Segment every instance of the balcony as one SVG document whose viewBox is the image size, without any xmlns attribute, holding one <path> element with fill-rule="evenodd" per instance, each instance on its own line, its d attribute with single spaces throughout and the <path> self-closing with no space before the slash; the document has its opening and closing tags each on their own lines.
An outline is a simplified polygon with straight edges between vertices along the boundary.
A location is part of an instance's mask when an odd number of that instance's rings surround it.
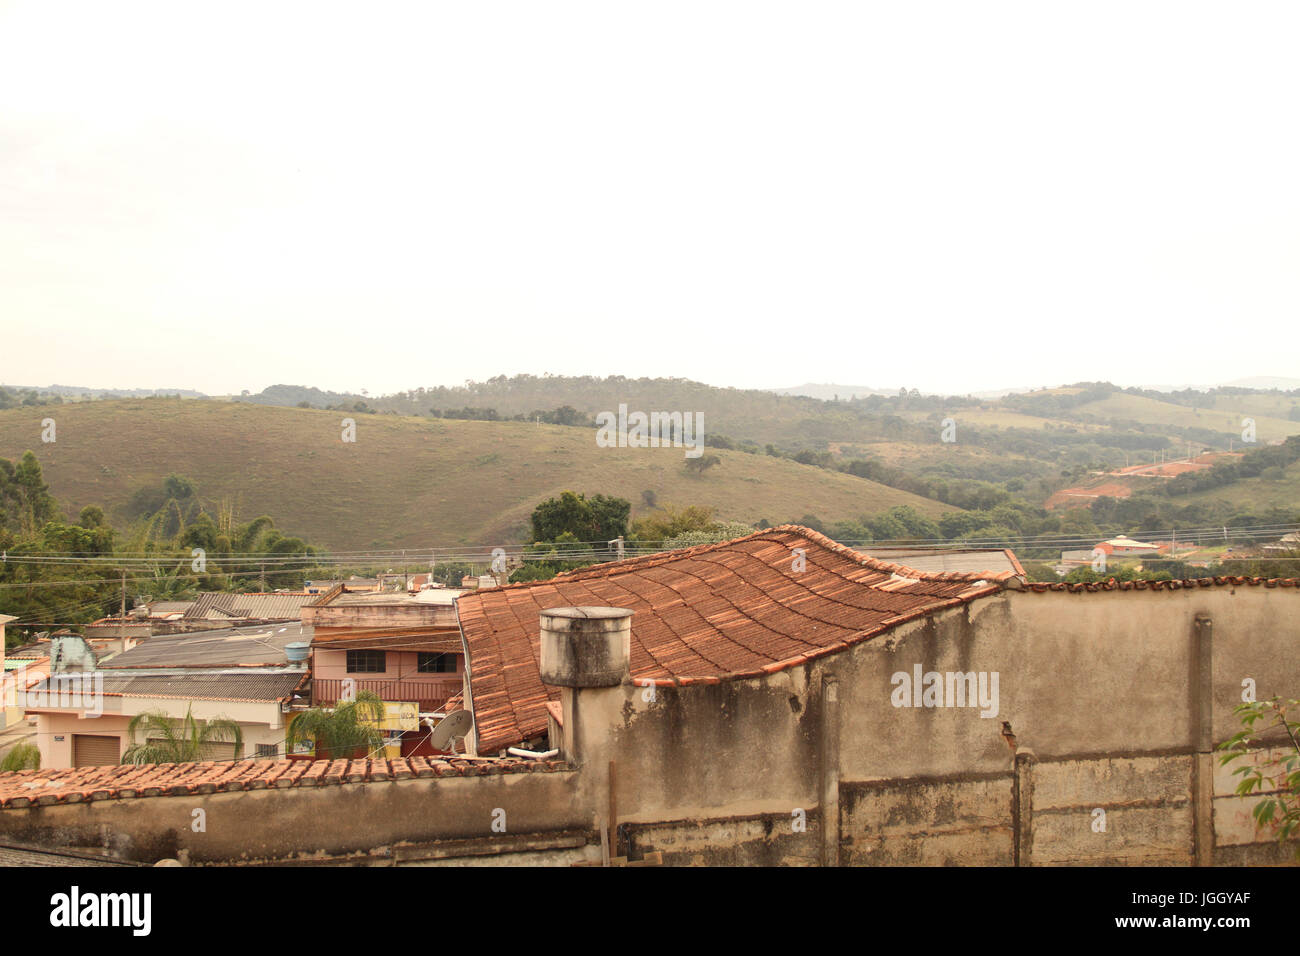
<svg viewBox="0 0 1300 956">
<path fill-rule="evenodd" d="M 462 690 L 462 680 L 460 675 L 449 675 L 445 677 L 423 677 L 416 679 L 352 679 L 354 692 L 370 691 L 376 694 L 381 700 L 389 702 L 417 702 L 420 712 L 441 711 L 448 698 Z M 314 706 L 332 706 L 339 702 L 345 686 L 345 679 L 312 679 L 312 702 Z"/>
</svg>

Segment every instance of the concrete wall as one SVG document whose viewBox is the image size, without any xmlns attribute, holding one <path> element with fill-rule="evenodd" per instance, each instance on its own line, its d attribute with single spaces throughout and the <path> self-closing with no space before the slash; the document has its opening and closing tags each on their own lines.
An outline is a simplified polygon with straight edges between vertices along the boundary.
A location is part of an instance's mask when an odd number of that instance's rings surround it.
<svg viewBox="0 0 1300 956">
<path fill-rule="evenodd" d="M 92 801 L 0 811 L 0 841 L 47 846 L 104 850 L 117 858 L 148 862 L 185 855 L 191 863 L 313 862 L 325 864 L 435 864 L 443 860 L 500 862 L 497 855 L 509 854 L 515 862 L 571 862 L 599 857 L 573 798 L 578 775 L 570 769 L 544 772 L 425 778 L 381 782 Z"/>
<path fill-rule="evenodd" d="M 331 604 L 320 606 L 306 605 L 301 608 L 302 624 L 318 627 L 337 627 L 352 628 L 385 627 L 403 628 L 421 626 L 435 626 L 456 627 L 457 619 L 454 604 L 428 603 L 409 601 L 403 597 L 391 604 Z"/>
<path fill-rule="evenodd" d="M 1265 833 L 1255 833 L 1247 811 L 1254 801 L 1232 796 L 1235 779 L 1219 769 L 1211 747 L 1241 728 L 1231 711 L 1242 699 L 1243 679 L 1254 680 L 1257 698 L 1300 695 L 1300 591 L 1247 586 L 1132 593 L 1007 592 L 916 622 L 844 652 L 764 679 L 680 687 L 623 687 L 565 695 L 565 747 L 583 768 L 584 798 L 598 821 L 610 815 L 610 761 L 614 761 L 614 809 L 629 845 L 702 863 L 765 859 L 778 832 L 783 860 L 804 861 L 826 839 L 830 858 L 846 864 L 1012 864 L 1258 862 L 1286 859 Z M 922 673 L 997 673 L 997 714 L 982 717 L 980 707 L 897 707 L 895 676 L 919 665 Z M 830 746 L 820 730 L 826 706 L 821 682 L 831 676 L 838 682 L 838 717 Z M 790 816 L 800 810 L 823 824 L 796 838 Z M 678 820 L 692 835 L 689 852 L 673 830 L 649 825 Z M 749 820 L 765 821 L 762 837 L 744 835 Z M 823 791 L 836 801 L 822 818 Z M 1212 622 L 1202 638 L 1197 616 Z"/>
<path fill-rule="evenodd" d="M 1224 587 L 1168 592 L 1045 593 L 1006 592 L 917 621 L 846 651 L 759 679 L 672 687 L 621 686 L 565 692 L 561 746 L 577 770 L 84 803 L 0 811 L 0 835 L 103 844 L 145 860 L 188 850 L 196 861 L 283 859 L 303 853 L 318 860 L 434 864 L 449 860 L 557 863 L 592 860 L 604 830 L 611 856 L 636 859 L 655 851 L 669 864 L 901 865 L 1239 864 L 1289 862 L 1288 851 L 1253 829 L 1247 800 L 1233 796 L 1231 771 L 1217 769 L 1211 746 L 1239 729 L 1232 711 L 1250 677 L 1259 697 L 1300 695 L 1300 592 L 1293 588 Z M 893 676 L 921 672 L 998 674 L 997 713 L 982 717 L 980 707 L 903 707 Z M 185 821 L 194 806 L 208 810 L 208 833 L 190 833 Z M 493 809 L 507 812 L 507 832 L 490 830 Z"/>
</svg>

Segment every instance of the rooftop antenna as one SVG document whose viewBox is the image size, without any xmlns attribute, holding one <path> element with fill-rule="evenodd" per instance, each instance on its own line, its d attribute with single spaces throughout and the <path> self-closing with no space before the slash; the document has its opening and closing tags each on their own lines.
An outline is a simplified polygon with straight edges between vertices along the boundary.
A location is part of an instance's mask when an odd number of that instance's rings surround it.
<svg viewBox="0 0 1300 956">
<path fill-rule="evenodd" d="M 430 738 L 431 745 L 434 749 L 442 751 L 456 752 L 455 743 L 457 739 L 463 739 L 473 726 L 473 720 L 471 714 L 463 709 L 458 709 L 446 715 L 434 728 Z"/>
</svg>

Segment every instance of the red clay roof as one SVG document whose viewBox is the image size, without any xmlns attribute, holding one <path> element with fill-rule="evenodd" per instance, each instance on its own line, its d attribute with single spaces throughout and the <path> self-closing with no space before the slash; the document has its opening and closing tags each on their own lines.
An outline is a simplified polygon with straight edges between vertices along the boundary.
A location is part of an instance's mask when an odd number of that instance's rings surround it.
<svg viewBox="0 0 1300 956">
<path fill-rule="evenodd" d="M 462 648 L 459 628 L 454 625 L 428 625 L 412 627 L 353 627 L 316 625 L 311 642 L 312 647 L 330 650 L 351 649 L 379 649 L 442 652 L 460 652 Z"/>
<path fill-rule="evenodd" d="M 863 555 L 808 529 L 790 524 L 726 542 L 605 564 L 560 575 L 551 581 L 513 585 L 464 595 L 456 603 L 470 658 L 472 705 L 481 752 L 492 752 L 546 732 L 549 701 L 559 700 L 559 689 L 543 684 L 540 677 L 539 612 L 561 606 L 606 605 L 632 609 L 631 675 L 638 683 L 683 684 L 764 676 L 843 649 L 906 621 L 998 591 L 1004 583 L 1020 580 L 1014 573 L 923 573 Z M 805 550 L 806 570 L 794 572 L 795 548 Z"/>
<path fill-rule="evenodd" d="M 1204 578 L 1156 581 L 1118 581 L 1113 578 L 1102 582 L 1083 582 L 1077 583 L 1055 582 L 1032 582 L 1024 585 L 1028 589 L 1040 594 L 1050 591 L 1065 591 L 1076 593 L 1107 591 L 1140 591 L 1144 590 L 1163 591 L 1230 586 L 1254 586 L 1294 588 L 1300 593 L 1300 579 L 1292 578 L 1269 579 L 1258 577 L 1216 576 Z"/>
<path fill-rule="evenodd" d="M 567 769 L 568 765 L 559 760 L 449 756 L 425 758 L 296 761 L 282 760 L 209 761 L 198 763 L 123 765 L 50 770 L 27 770 L 0 774 L 0 807 L 9 809 L 100 800 L 156 796 L 172 796 L 273 788 L 310 787 L 433 777 L 539 772 Z"/>
</svg>

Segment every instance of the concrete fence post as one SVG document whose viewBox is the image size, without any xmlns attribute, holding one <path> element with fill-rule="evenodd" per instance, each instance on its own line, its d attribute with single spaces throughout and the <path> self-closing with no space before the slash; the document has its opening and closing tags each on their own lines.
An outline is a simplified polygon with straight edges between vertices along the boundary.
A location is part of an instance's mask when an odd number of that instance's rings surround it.
<svg viewBox="0 0 1300 956">
<path fill-rule="evenodd" d="M 1036 757 L 1033 751 L 1026 748 L 1017 751 L 1014 757 L 1014 778 L 1012 800 L 1013 848 L 1013 866 L 1032 866 L 1033 830 L 1033 769 Z"/>
<path fill-rule="evenodd" d="M 1193 777 L 1194 857 L 1196 866 L 1211 866 L 1213 861 L 1214 839 L 1213 813 L 1214 791 L 1213 674 L 1213 620 L 1207 615 L 1199 614 L 1194 621 L 1194 660 L 1191 684 L 1193 697 L 1192 704 L 1193 730 L 1195 747 Z"/>
<path fill-rule="evenodd" d="M 840 853 L 839 742 L 840 723 L 837 679 L 831 675 L 825 675 L 822 681 L 822 706 L 820 734 L 820 791 L 819 796 L 822 843 L 821 864 L 829 867 L 838 866 Z"/>
</svg>

